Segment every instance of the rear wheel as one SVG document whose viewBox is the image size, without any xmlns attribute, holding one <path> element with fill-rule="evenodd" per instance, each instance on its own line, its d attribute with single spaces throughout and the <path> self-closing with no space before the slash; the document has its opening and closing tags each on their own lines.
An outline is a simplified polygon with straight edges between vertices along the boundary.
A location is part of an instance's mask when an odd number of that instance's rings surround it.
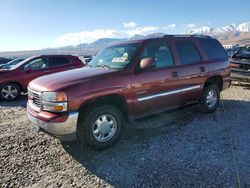
<svg viewBox="0 0 250 188">
<path fill-rule="evenodd" d="M 123 118 L 121 112 L 115 107 L 111 105 L 105 105 L 90 109 L 88 112 L 84 113 L 83 117 L 80 117 L 77 131 L 78 137 L 81 142 L 85 142 L 90 146 L 95 149 L 100 150 L 110 147 L 116 143 L 121 133 L 122 128 L 123 124 Z"/>
<path fill-rule="evenodd" d="M 203 92 L 201 100 L 201 108 L 200 108 L 202 112 L 209 113 L 214 112 L 217 108 L 220 102 L 220 91 L 217 85 L 215 84 L 211 84 L 206 86 Z"/>
<path fill-rule="evenodd" d="M 16 84 L 12 83 L 10 83 L 3 85 L 0 89 L 0 97 L 4 100 L 10 101 L 15 100 L 20 97 L 21 91 L 20 87 Z"/>
</svg>

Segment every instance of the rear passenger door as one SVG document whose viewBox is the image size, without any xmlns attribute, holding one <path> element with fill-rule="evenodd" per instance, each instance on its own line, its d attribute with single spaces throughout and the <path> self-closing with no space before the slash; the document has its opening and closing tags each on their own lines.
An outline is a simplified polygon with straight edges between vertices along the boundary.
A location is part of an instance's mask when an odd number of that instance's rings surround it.
<svg viewBox="0 0 250 188">
<path fill-rule="evenodd" d="M 180 95 L 181 105 L 185 105 L 194 102 L 198 100 L 201 94 L 205 78 L 205 74 L 208 68 L 203 62 L 203 60 L 201 54 L 196 45 L 196 42 L 191 40 L 180 39 L 176 39 L 175 44 L 180 63 L 177 74 L 178 74 L 178 78 L 180 85 L 181 83 L 180 91 L 181 89 Z"/>
<path fill-rule="evenodd" d="M 48 58 L 49 62 L 49 72 L 51 73 L 63 71 L 69 70 L 74 68 L 73 64 L 71 62 L 68 58 L 64 57 L 58 57 L 54 56 L 56 57 L 50 57 Z"/>
</svg>

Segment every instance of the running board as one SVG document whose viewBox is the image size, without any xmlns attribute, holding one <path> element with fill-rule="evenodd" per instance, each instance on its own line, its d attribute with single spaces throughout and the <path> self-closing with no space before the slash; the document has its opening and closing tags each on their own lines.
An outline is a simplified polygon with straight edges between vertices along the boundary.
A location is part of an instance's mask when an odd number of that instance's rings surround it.
<svg viewBox="0 0 250 188">
<path fill-rule="evenodd" d="M 135 124 L 151 120 L 154 120 L 158 118 L 164 114 L 164 115 L 169 114 L 173 114 L 188 110 L 199 107 L 201 105 L 198 103 L 194 103 L 196 104 L 191 104 L 184 106 L 169 110 L 167 110 L 154 114 L 143 117 L 132 119 L 129 121 L 133 124 Z"/>
</svg>

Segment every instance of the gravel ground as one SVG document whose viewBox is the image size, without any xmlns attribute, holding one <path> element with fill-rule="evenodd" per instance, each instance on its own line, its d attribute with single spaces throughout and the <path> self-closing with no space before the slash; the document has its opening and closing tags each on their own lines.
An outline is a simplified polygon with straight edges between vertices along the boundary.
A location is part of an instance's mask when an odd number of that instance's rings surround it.
<svg viewBox="0 0 250 188">
<path fill-rule="evenodd" d="M 62 143 L 58 140 L 38 131 L 27 119 L 25 108 L 25 98 L 15 102 L 0 102 L 0 187 L 132 187 L 232 187 L 238 187 L 234 162 L 231 147 L 233 142 L 236 162 L 239 172 L 241 187 L 250 187 L 250 114 L 250 86 L 233 86 L 222 93 L 225 112 L 222 104 L 214 114 L 199 114 L 196 109 L 170 115 L 164 114 L 156 118 L 139 123 L 134 126 L 128 126 L 118 144 L 107 150 L 98 152 L 78 143 Z"/>
</svg>

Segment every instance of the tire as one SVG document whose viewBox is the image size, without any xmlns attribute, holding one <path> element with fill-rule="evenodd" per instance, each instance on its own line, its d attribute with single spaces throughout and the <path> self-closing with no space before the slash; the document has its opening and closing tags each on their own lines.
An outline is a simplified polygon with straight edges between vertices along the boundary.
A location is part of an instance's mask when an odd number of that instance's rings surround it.
<svg viewBox="0 0 250 188">
<path fill-rule="evenodd" d="M 217 108 L 220 102 L 220 92 L 219 87 L 215 84 L 209 84 L 211 85 L 207 85 L 204 90 L 200 101 L 201 106 L 200 107 L 200 111 L 204 113 L 210 113 L 214 112 Z"/>
<path fill-rule="evenodd" d="M 11 83 L 7 83 L 9 84 L 6 84 L 2 86 L 1 85 L 0 92 L 0 98 L 7 101 L 11 101 L 15 100 L 19 98 L 21 94 L 21 89 L 17 84 Z"/>
<path fill-rule="evenodd" d="M 117 141 L 121 133 L 123 125 L 123 118 L 122 114 L 115 106 L 109 105 L 104 105 L 102 106 L 96 107 L 85 111 L 85 113 L 81 112 L 80 113 L 79 121 L 77 129 L 77 134 L 79 139 L 82 143 L 86 142 L 89 146 L 93 148 L 93 149 L 100 150 L 106 149 L 114 145 Z"/>
</svg>

